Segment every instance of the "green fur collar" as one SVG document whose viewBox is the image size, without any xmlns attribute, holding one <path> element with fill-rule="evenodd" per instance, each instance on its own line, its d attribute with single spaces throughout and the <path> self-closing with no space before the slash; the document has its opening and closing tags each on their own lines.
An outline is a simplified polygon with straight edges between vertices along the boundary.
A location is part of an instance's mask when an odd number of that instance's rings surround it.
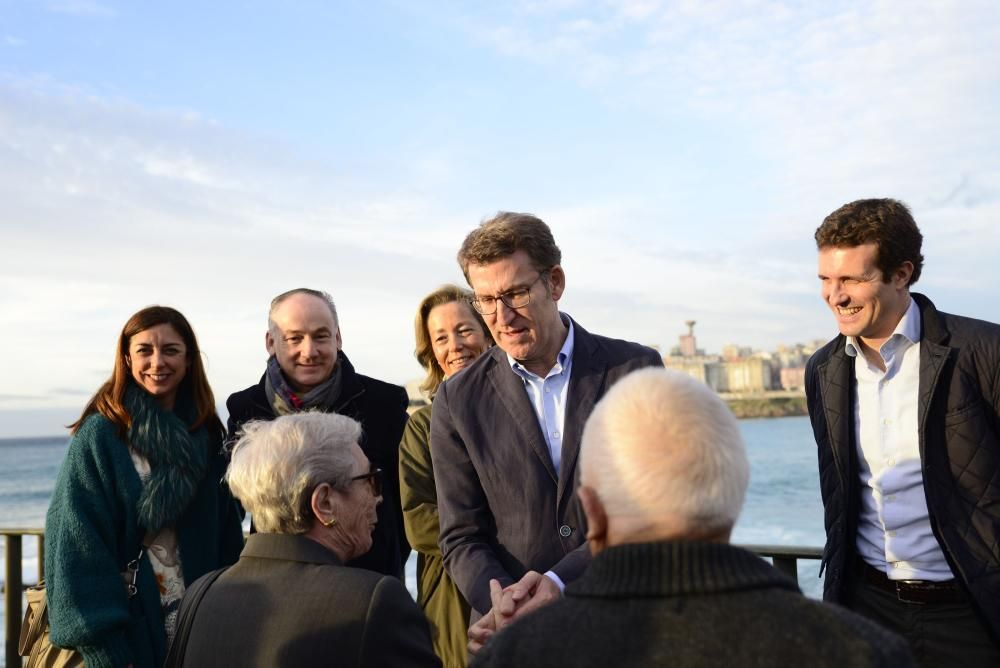
<svg viewBox="0 0 1000 668">
<path fill-rule="evenodd" d="M 208 433 L 204 426 L 190 433 L 187 424 L 193 420 L 194 410 L 189 401 L 183 401 L 180 392 L 174 412 L 165 411 L 159 407 L 154 398 L 131 382 L 125 393 L 125 406 L 132 419 L 128 445 L 149 462 L 151 474 L 142 480 L 143 488 L 137 507 L 138 522 L 143 528 L 154 533 L 175 523 L 193 499 L 208 467 Z"/>
</svg>

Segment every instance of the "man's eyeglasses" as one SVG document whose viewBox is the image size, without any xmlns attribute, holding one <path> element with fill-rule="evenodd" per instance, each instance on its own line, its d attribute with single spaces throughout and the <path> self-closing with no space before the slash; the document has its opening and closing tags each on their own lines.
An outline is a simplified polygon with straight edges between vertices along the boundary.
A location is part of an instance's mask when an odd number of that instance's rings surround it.
<svg viewBox="0 0 1000 668">
<path fill-rule="evenodd" d="M 351 481 L 360 480 L 367 480 L 371 486 L 374 496 L 382 496 L 383 474 L 383 470 L 380 468 L 374 468 L 368 473 L 355 476 L 350 479 Z"/>
<path fill-rule="evenodd" d="M 517 309 L 527 306 L 530 302 L 530 292 L 534 285 L 546 275 L 547 271 L 539 274 L 537 278 L 530 284 L 526 287 L 517 288 L 501 293 L 496 296 L 474 296 L 471 301 L 472 305 L 479 314 L 486 315 L 494 314 L 497 310 L 497 301 L 502 301 L 508 308 Z"/>
</svg>

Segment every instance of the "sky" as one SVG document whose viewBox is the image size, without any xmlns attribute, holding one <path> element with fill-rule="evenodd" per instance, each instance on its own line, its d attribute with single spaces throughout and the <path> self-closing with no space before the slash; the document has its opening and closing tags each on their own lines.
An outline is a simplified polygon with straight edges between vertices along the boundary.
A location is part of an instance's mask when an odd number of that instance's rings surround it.
<svg viewBox="0 0 1000 668">
<path fill-rule="evenodd" d="M 422 375 L 413 357 L 413 315 L 420 298 L 444 282 L 464 282 L 454 257 L 466 233 L 499 210 L 534 212 L 549 224 L 563 253 L 568 286 L 560 306 L 588 330 L 670 349 L 693 319 L 700 347 L 712 352 L 731 342 L 762 349 L 832 337 L 836 328 L 819 295 L 813 232 L 825 216 L 848 200 L 890 196 L 907 202 L 924 234 L 925 271 L 917 287 L 943 310 L 1000 321 L 1000 8 L 993 0 L 952 2 L 603 1 L 527 0 L 494 3 L 361 1 L 127 3 L 98 0 L 0 0 L 0 437 L 60 434 L 110 372 L 117 335 L 129 315 L 154 302 L 177 307 L 194 324 L 217 402 L 259 380 L 265 364 L 266 310 L 272 296 L 301 285 L 328 290 L 338 305 L 345 351 L 360 372 L 401 384 Z"/>
</svg>

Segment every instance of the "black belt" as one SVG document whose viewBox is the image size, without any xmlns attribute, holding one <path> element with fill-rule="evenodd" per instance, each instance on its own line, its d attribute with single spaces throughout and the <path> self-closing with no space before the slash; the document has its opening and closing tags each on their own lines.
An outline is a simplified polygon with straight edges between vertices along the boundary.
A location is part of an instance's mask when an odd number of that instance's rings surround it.
<svg viewBox="0 0 1000 668">
<path fill-rule="evenodd" d="M 890 580 L 886 573 L 870 565 L 859 557 L 857 561 L 857 568 L 858 574 L 866 584 L 894 595 L 902 602 L 917 604 L 948 604 L 965 603 L 968 599 L 957 583 L 955 579 L 942 581 L 906 580 Z"/>
</svg>

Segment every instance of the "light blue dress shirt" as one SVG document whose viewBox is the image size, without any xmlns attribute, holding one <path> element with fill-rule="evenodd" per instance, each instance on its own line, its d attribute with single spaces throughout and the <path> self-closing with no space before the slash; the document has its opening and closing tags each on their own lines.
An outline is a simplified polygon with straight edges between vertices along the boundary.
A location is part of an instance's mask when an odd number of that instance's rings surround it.
<svg viewBox="0 0 1000 668">
<path fill-rule="evenodd" d="M 556 363 L 544 378 L 532 373 L 508 354 L 507 359 L 513 371 L 522 379 L 528 396 L 534 409 L 548 448 L 557 476 L 560 470 L 563 431 L 565 420 L 568 390 L 571 373 L 574 342 L 574 330 L 572 321 L 568 321 L 568 333 L 565 341 L 557 356 Z"/>
<path fill-rule="evenodd" d="M 558 354 L 556 363 L 546 376 L 542 378 L 528 370 L 508 354 L 507 359 L 512 369 L 522 380 L 544 436 L 557 476 L 560 472 L 562 441 L 569 384 L 571 374 L 574 340 L 574 329 L 572 321 L 567 318 L 562 320 L 568 327 L 568 333 L 563 345 Z M 556 584 L 560 591 L 564 591 L 565 585 L 559 576 L 553 571 L 549 570 L 544 574 Z"/>
<path fill-rule="evenodd" d="M 890 579 L 946 580 L 954 577 L 931 528 L 924 489 L 919 448 L 919 365 L 921 326 L 919 308 L 911 298 L 910 305 L 889 339 L 881 346 L 879 353 L 886 367 L 884 371 L 867 361 L 855 337 L 848 337 L 846 353 L 854 358 L 856 380 L 854 400 L 854 426 L 859 462 L 861 489 L 861 506 L 856 544 L 859 553 L 867 563 L 887 573 Z"/>
</svg>

